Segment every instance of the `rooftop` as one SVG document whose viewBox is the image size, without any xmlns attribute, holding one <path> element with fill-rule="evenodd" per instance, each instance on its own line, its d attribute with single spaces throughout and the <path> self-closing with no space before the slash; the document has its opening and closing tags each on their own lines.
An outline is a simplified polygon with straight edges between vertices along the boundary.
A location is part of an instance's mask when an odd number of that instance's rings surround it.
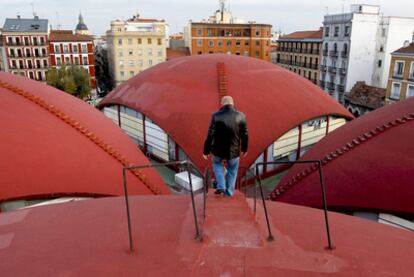
<svg viewBox="0 0 414 277">
<path fill-rule="evenodd" d="M 323 30 L 322 28 L 318 30 L 308 31 L 299 31 L 291 33 L 287 35 L 285 35 L 279 38 L 279 40 L 285 40 L 304 39 L 322 39 L 323 35 Z"/>
<path fill-rule="evenodd" d="M 408 45 L 409 46 L 405 46 L 401 48 L 400 48 L 392 53 L 392 55 L 405 54 L 414 54 L 414 42 L 413 42 Z"/>
<path fill-rule="evenodd" d="M 368 108 L 372 110 L 377 109 L 384 106 L 386 91 L 385 89 L 367 85 L 365 82 L 357 82 L 352 89 L 347 99 L 352 103 L 361 106 Z"/>
<path fill-rule="evenodd" d="M 35 32 L 44 33 L 48 31 L 48 20 L 46 19 L 40 19 L 37 17 L 30 19 L 18 18 L 20 17 L 16 18 L 7 18 L 3 27 L 3 32 Z"/>
<path fill-rule="evenodd" d="M 56 41 L 66 42 L 67 41 L 93 41 L 93 37 L 88 35 L 74 34 L 73 31 L 69 30 L 53 30 L 50 32 L 50 36 L 49 39 L 51 42 Z"/>
</svg>

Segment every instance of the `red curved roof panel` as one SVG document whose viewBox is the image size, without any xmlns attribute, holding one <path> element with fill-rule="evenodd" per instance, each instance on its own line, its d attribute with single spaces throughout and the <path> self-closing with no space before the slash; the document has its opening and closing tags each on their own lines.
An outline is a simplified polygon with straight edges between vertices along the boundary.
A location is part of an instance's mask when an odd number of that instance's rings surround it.
<svg viewBox="0 0 414 277">
<path fill-rule="evenodd" d="M 18 76 L 0 72 L 0 99 L 1 105 L 0 114 L 1 122 L 0 135 L 1 139 L 0 148 L 0 201 L 16 199 L 39 197 L 49 197 L 59 195 L 119 195 L 123 194 L 122 171 L 123 165 L 134 164 L 148 164 L 149 162 L 122 130 L 114 124 L 100 112 L 82 101 L 47 85 Z M 130 193 L 137 194 L 168 193 L 168 189 L 156 171 L 151 169 L 127 174 L 130 185 Z"/>
<path fill-rule="evenodd" d="M 353 121 L 334 131 L 312 148 L 302 159 L 307 160 L 321 159 L 323 163 L 323 168 L 327 189 L 328 206 L 355 210 L 372 210 L 414 214 L 414 207 L 413 203 L 414 195 L 414 149 L 413 145 L 414 137 L 414 97 L 407 100 L 376 110 Z M 270 197 L 275 200 L 316 207 L 322 206 L 318 174 L 315 167 L 304 165 L 295 165 L 282 180 Z"/>
<path fill-rule="evenodd" d="M 264 61 L 252 58 L 233 55 L 213 54 L 178 58 L 155 66 L 141 73 L 122 84 L 108 95 L 100 104 L 100 108 L 113 104 L 124 105 L 145 114 L 171 136 L 180 146 L 197 166 L 201 169 L 207 164 L 202 158 L 202 148 L 212 113 L 219 109 L 219 98 L 224 94 L 232 96 L 235 101 L 236 108 L 246 114 L 249 131 L 249 155 L 241 161 L 241 166 L 249 166 L 274 141 L 286 132 L 307 120 L 326 115 L 335 115 L 349 119 L 353 116 L 317 86 L 296 74 Z"/>
</svg>

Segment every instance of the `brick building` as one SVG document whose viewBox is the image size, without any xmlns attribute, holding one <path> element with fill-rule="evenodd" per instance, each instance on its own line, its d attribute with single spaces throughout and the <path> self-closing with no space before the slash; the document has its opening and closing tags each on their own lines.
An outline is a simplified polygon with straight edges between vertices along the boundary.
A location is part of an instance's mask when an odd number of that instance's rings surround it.
<svg viewBox="0 0 414 277">
<path fill-rule="evenodd" d="M 186 46 L 189 47 L 192 55 L 211 54 L 221 53 L 248 56 L 268 61 L 270 61 L 271 41 L 271 31 L 272 25 L 264 24 L 257 24 L 252 22 L 246 23 L 239 19 L 233 17 L 231 13 L 223 5 L 220 10 L 216 11 L 215 15 L 211 16 L 208 21 L 198 22 L 190 22 L 185 31 Z"/>
<path fill-rule="evenodd" d="M 87 35 L 75 34 L 70 30 L 52 30 L 50 33 L 49 46 L 51 65 L 51 67 L 59 67 L 63 65 L 67 66 L 72 65 L 82 66 L 84 68 L 89 72 L 91 79 L 91 85 L 92 89 L 96 88 L 95 72 L 94 63 L 95 62 L 94 58 L 93 37 Z"/>
<path fill-rule="evenodd" d="M 312 31 L 299 31 L 280 37 L 278 41 L 278 46 L 276 52 L 276 64 L 277 64 L 306 78 L 316 84 L 318 83 L 319 77 L 319 68 L 321 57 L 320 59 L 322 44 L 322 37 L 323 33 L 322 29 Z"/>
<path fill-rule="evenodd" d="M 7 18 L 3 27 L 2 33 L 4 52 L 5 56 L 4 59 L 7 64 L 8 72 L 21 75 L 33 79 L 41 81 L 45 81 L 46 72 L 49 67 L 48 34 L 48 19 L 40 19 L 36 16 L 32 19 L 24 19 L 19 16 L 16 18 Z"/>
</svg>

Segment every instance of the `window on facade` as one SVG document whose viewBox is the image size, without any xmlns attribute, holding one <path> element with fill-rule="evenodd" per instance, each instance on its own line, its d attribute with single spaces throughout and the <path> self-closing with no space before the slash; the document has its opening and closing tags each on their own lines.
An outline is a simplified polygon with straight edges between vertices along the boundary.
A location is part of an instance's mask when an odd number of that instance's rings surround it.
<svg viewBox="0 0 414 277">
<path fill-rule="evenodd" d="M 120 76 L 123 77 L 124 77 L 124 71 L 120 71 Z"/>
<path fill-rule="evenodd" d="M 65 57 L 65 64 L 68 65 L 71 63 L 70 60 L 70 58 L 69 57 Z"/>
<path fill-rule="evenodd" d="M 133 77 L 134 75 L 134 71 L 130 71 L 130 77 Z"/>
<path fill-rule="evenodd" d="M 245 42 L 245 46 L 249 46 L 249 41 L 247 39 Z"/>
<path fill-rule="evenodd" d="M 137 62 L 138 66 L 143 66 L 143 60 L 138 60 L 138 64 Z"/>
<path fill-rule="evenodd" d="M 152 56 L 152 49 L 148 49 L 148 53 L 147 51 L 148 55 L 148 56 Z"/>
<path fill-rule="evenodd" d="M 256 36 L 260 36 L 260 31 L 258 30 L 255 32 Z"/>
<path fill-rule="evenodd" d="M 89 64 L 88 61 L 88 57 L 84 56 L 83 59 L 83 65 L 88 65 Z"/>
<path fill-rule="evenodd" d="M 118 45 L 122 45 L 122 39 L 118 39 Z"/>
<path fill-rule="evenodd" d="M 87 45 L 81 45 L 82 53 L 87 53 L 88 52 L 87 47 Z"/>
<path fill-rule="evenodd" d="M 148 59 L 148 65 L 152 65 L 153 63 L 154 62 L 150 59 L 149 61 Z"/>
<path fill-rule="evenodd" d="M 335 26 L 334 31 L 334 37 L 338 37 L 339 35 L 339 30 L 340 30 L 339 26 Z"/>
<path fill-rule="evenodd" d="M 255 52 L 256 57 L 259 57 L 260 56 L 260 52 L 258 51 Z"/>
<path fill-rule="evenodd" d="M 202 36 L 202 29 L 197 29 L 197 34 L 198 36 Z"/>
<path fill-rule="evenodd" d="M 132 38 L 128 38 L 128 44 L 131 45 L 132 45 Z"/>
<path fill-rule="evenodd" d="M 56 60 L 57 65 L 60 66 L 62 65 L 61 58 L 59 57 L 57 57 Z"/>
<path fill-rule="evenodd" d="M 200 55 L 203 53 L 200 51 L 199 50 L 197 54 Z"/>
<path fill-rule="evenodd" d="M 202 46 L 202 40 L 197 40 L 197 46 L 200 47 Z"/>
<path fill-rule="evenodd" d="M 255 42 L 256 46 L 260 46 L 260 41 L 257 41 Z"/>
<path fill-rule="evenodd" d="M 133 60 L 129 60 L 129 66 L 134 66 L 134 61 Z"/>
<path fill-rule="evenodd" d="M 378 67 L 381 68 L 382 66 L 382 60 L 378 60 Z"/>
<path fill-rule="evenodd" d="M 236 46 L 240 47 L 241 42 L 238 40 L 236 42 Z"/>
<path fill-rule="evenodd" d="M 74 45 L 72 46 L 73 50 L 74 53 L 78 53 L 78 45 Z"/>
<path fill-rule="evenodd" d="M 386 35 L 386 28 L 382 28 L 382 37 L 385 37 Z"/>
<path fill-rule="evenodd" d="M 122 67 L 124 66 L 124 61 L 122 60 L 119 61 L 119 66 Z"/>
<path fill-rule="evenodd" d="M 47 60 L 43 60 L 43 66 L 46 67 L 48 66 L 48 64 Z"/>
<path fill-rule="evenodd" d="M 160 58 L 163 54 L 163 50 L 158 50 L 158 53 L 157 53 Z"/>
<path fill-rule="evenodd" d="M 414 85 L 408 85 L 407 89 L 406 98 L 406 99 L 412 97 L 414 97 Z"/>
<path fill-rule="evenodd" d="M 392 99 L 398 100 L 400 99 L 400 95 L 401 85 L 400 83 L 393 83 L 392 87 L 391 96 Z"/>
<path fill-rule="evenodd" d="M 157 44 L 160 45 L 162 45 L 162 39 L 158 38 L 157 40 Z"/>
<path fill-rule="evenodd" d="M 414 80 L 414 62 L 412 62 L 410 68 L 409 78 L 410 80 Z"/>
<path fill-rule="evenodd" d="M 214 45 L 214 41 L 210 40 L 209 43 L 209 47 L 213 47 Z"/>
<path fill-rule="evenodd" d="M 345 29 L 344 36 L 347 37 L 350 35 L 350 26 L 345 26 Z"/>
<path fill-rule="evenodd" d="M 232 41 L 230 40 L 228 40 L 226 44 L 228 45 L 226 46 L 232 46 Z"/>
<path fill-rule="evenodd" d="M 222 47 L 223 43 L 220 39 L 217 43 L 218 46 L 221 47 Z"/>
<path fill-rule="evenodd" d="M 123 56 L 123 51 L 124 50 L 120 49 L 118 51 L 118 56 L 121 57 Z"/>
<path fill-rule="evenodd" d="M 74 61 L 75 65 L 79 65 L 79 57 L 74 57 Z"/>
<path fill-rule="evenodd" d="M 137 50 L 138 56 L 142 56 L 143 54 L 143 50 L 141 49 L 139 49 Z"/>
<path fill-rule="evenodd" d="M 138 38 L 137 41 L 138 44 L 142 44 L 142 39 L 140 38 Z"/>
<path fill-rule="evenodd" d="M 380 52 L 384 52 L 384 48 L 383 45 L 381 45 L 379 50 Z"/>
<path fill-rule="evenodd" d="M 325 27 L 325 37 L 329 37 L 330 29 L 330 27 Z"/>
<path fill-rule="evenodd" d="M 60 49 L 59 45 L 55 45 L 54 47 L 55 49 L 55 53 L 60 53 Z"/>
<path fill-rule="evenodd" d="M 402 61 L 398 61 L 395 63 L 394 76 L 398 77 L 402 77 L 404 69 L 404 62 Z"/>
<path fill-rule="evenodd" d="M 64 52 L 65 54 L 69 53 L 69 49 L 68 45 L 64 45 Z"/>
<path fill-rule="evenodd" d="M 128 53 L 131 57 L 133 55 L 133 51 L 134 50 L 130 49 L 129 48 Z"/>
<path fill-rule="evenodd" d="M 152 44 L 152 39 L 150 38 L 148 38 L 147 41 L 148 44 Z"/>
</svg>

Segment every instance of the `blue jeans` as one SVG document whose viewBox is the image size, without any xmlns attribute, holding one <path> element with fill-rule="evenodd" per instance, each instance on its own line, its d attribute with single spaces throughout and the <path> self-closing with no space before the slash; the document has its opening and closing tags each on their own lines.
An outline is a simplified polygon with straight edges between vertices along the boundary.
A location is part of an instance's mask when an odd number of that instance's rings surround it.
<svg viewBox="0 0 414 277">
<path fill-rule="evenodd" d="M 237 175 L 239 163 L 239 157 L 227 161 L 228 166 L 226 176 L 224 172 L 224 167 L 223 163 L 224 159 L 213 155 L 213 170 L 216 178 L 217 184 L 217 189 L 225 190 L 225 196 L 233 196 L 234 192 Z"/>
</svg>

